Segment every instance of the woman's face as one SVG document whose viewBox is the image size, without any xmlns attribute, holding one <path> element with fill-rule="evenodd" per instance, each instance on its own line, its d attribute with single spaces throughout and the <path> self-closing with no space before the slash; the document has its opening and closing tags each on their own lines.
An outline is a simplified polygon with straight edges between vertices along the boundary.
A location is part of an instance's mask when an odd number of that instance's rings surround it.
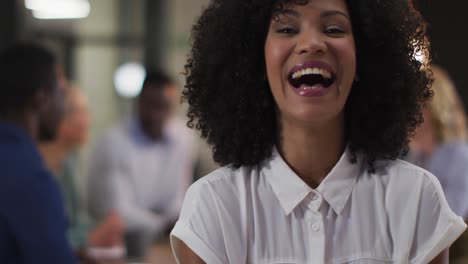
<svg viewBox="0 0 468 264">
<path fill-rule="evenodd" d="M 65 116 L 60 125 L 59 130 L 59 135 L 58 135 L 61 140 L 74 147 L 79 147 L 87 142 L 89 134 L 90 114 L 89 116 L 87 99 L 83 93 L 76 90 L 73 92 L 68 92 L 70 93 L 68 100 L 69 108 L 69 112 Z M 72 89 L 78 89 L 77 87 Z"/>
<path fill-rule="evenodd" d="M 345 0 L 311 0 L 305 5 L 285 5 L 280 12 L 272 16 L 265 45 L 265 57 L 268 81 L 280 113 L 280 119 L 284 120 L 306 122 L 323 122 L 343 117 L 343 109 L 356 73 L 356 53 L 351 21 Z"/>
</svg>

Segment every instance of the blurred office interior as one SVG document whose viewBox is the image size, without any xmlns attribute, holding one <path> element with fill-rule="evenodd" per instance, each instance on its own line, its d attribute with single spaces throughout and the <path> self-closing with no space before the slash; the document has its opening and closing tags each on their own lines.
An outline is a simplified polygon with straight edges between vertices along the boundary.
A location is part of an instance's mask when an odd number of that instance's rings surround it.
<svg viewBox="0 0 468 264">
<path fill-rule="evenodd" d="M 180 89 L 185 85 L 183 73 L 186 56 L 189 48 L 190 27 L 209 0 L 61 0 L 2 0 L 0 4 L 0 49 L 18 40 L 38 40 L 45 43 L 59 55 L 68 78 L 82 88 L 88 97 L 92 120 L 91 144 L 99 134 L 117 120 L 132 113 L 133 99 L 127 95 L 118 95 L 114 81 L 115 74 L 119 66 L 129 63 L 135 63 L 145 66 L 158 66 L 168 71 L 177 81 Z M 465 27 L 468 23 L 468 17 L 465 13 L 468 8 L 468 1 L 415 0 L 415 4 L 420 10 L 429 23 L 430 40 L 433 46 L 433 61 L 448 71 L 467 106 L 468 98 L 468 76 L 465 72 L 465 63 L 468 58 L 468 31 Z M 28 2 L 36 2 L 51 6 L 53 2 L 86 2 L 89 6 L 89 12 L 77 15 L 63 7 L 54 14 L 46 16 L 27 8 Z M 200 156 L 202 160 L 198 174 L 202 175 L 212 170 L 215 166 L 211 159 L 208 148 L 202 144 Z M 185 108 L 182 104 L 178 110 L 179 116 L 184 117 Z M 80 161 L 85 162 L 87 150 L 85 147 Z"/>
<path fill-rule="evenodd" d="M 158 67 L 166 70 L 175 78 L 180 92 L 184 85 L 184 66 L 190 46 L 190 30 L 193 23 L 209 0 L 38 0 L 1 0 L 0 5 L 0 50 L 19 40 L 32 40 L 42 42 L 58 54 L 67 78 L 81 88 L 88 98 L 90 111 L 92 118 L 90 143 L 79 154 L 77 169 L 84 175 L 91 146 L 100 134 L 117 121 L 132 114 L 136 92 L 130 87 L 119 87 L 119 82 L 136 82 L 134 89 L 138 89 L 138 67 Z M 445 69 L 450 75 L 467 108 L 468 102 L 468 76 L 465 63 L 468 59 L 468 15 L 468 1 L 415 0 L 415 4 L 429 23 L 429 31 L 434 63 Z M 217 167 L 211 159 L 209 147 L 199 138 L 196 154 L 199 161 L 196 178 L 206 174 Z M 181 104 L 177 110 L 179 116 L 185 118 L 185 105 Z M 129 66 L 123 76 L 116 76 L 121 66 Z M 80 177 L 79 187 L 84 191 L 86 178 Z M 54 9 L 55 4 L 60 7 Z"/>
<path fill-rule="evenodd" d="M 183 68 L 189 47 L 189 36 L 191 25 L 209 0 L 101 0 L 79 1 L 89 3 L 89 12 L 73 14 L 74 10 L 67 10 L 66 5 L 48 16 L 27 8 L 28 0 L 6 0 L 0 2 L 0 49 L 20 40 L 33 40 L 43 43 L 57 53 L 65 71 L 66 77 L 82 89 L 88 98 L 90 111 L 92 118 L 90 146 L 102 132 L 117 121 L 131 114 L 134 103 L 134 93 L 118 92 L 114 81 L 117 70 L 123 65 L 136 65 L 163 68 L 177 81 L 178 88 L 182 89 L 184 83 Z M 200 141 L 200 163 L 197 175 L 205 174 L 212 170 L 215 166 L 210 157 L 208 148 Z M 44 4 L 43 8 L 49 8 L 56 2 L 75 2 L 70 0 L 29 1 L 33 4 Z M 89 145 L 80 154 L 80 168 L 84 169 L 89 150 Z M 177 111 L 180 116 L 184 117 L 185 108 L 182 104 Z M 132 79 L 132 70 L 126 78 Z M 84 189 L 84 183 L 80 184 Z"/>
</svg>

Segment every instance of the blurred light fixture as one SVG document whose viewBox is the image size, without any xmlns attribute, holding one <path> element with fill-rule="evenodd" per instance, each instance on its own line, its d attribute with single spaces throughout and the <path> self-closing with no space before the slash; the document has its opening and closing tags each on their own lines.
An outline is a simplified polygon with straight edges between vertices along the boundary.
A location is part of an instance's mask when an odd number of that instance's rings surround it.
<svg viewBox="0 0 468 264">
<path fill-rule="evenodd" d="M 140 93 L 146 73 L 144 68 L 141 64 L 135 63 L 125 63 L 119 67 L 115 73 L 114 78 L 114 83 L 117 93 L 121 96 L 127 98 L 131 98 L 135 97 Z"/>
<path fill-rule="evenodd" d="M 422 64 L 424 65 L 428 63 L 427 55 L 426 54 L 427 52 L 423 50 L 415 50 L 414 54 L 414 58 Z"/>
<path fill-rule="evenodd" d="M 40 19 L 71 19 L 84 18 L 88 16 L 90 12 L 90 4 L 88 0 L 25 0 L 25 6 L 32 11 L 34 17 Z"/>
<path fill-rule="evenodd" d="M 426 39 L 420 40 L 414 39 L 411 43 L 411 44 L 413 48 L 413 59 L 414 59 L 421 63 L 421 70 L 426 70 L 428 67 L 430 63 L 430 54 L 428 49 L 429 45 L 429 41 Z"/>
</svg>

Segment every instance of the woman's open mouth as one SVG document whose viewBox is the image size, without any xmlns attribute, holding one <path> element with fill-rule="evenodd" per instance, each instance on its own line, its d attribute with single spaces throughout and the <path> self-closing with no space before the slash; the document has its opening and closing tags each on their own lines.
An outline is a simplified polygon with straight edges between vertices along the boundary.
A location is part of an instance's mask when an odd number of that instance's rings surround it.
<svg viewBox="0 0 468 264">
<path fill-rule="evenodd" d="M 320 96 L 325 94 L 327 89 L 335 82 L 336 76 L 332 68 L 328 64 L 321 62 L 307 62 L 296 66 L 292 69 L 288 75 L 288 81 L 294 89 L 296 93 L 302 96 Z"/>
</svg>

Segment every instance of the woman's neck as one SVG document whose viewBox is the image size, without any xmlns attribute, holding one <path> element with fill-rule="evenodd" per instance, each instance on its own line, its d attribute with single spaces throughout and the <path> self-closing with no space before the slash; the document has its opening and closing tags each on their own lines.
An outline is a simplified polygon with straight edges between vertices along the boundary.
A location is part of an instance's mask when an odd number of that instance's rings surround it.
<svg viewBox="0 0 468 264">
<path fill-rule="evenodd" d="M 337 163 L 341 156 L 345 148 L 344 129 L 344 117 L 334 122 L 323 123 L 319 125 L 307 125 L 296 122 L 281 121 L 281 137 L 278 145 L 279 151 L 288 164 L 303 181 L 313 188 L 316 188 Z"/>
</svg>

